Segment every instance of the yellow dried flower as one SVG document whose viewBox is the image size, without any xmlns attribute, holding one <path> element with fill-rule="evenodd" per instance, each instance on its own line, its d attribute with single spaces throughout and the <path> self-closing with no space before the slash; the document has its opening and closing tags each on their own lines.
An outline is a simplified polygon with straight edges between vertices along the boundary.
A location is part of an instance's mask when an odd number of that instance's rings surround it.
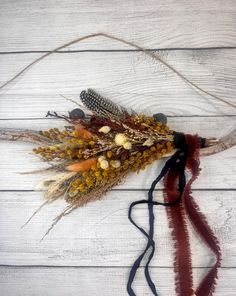
<svg viewBox="0 0 236 296">
<path fill-rule="evenodd" d="M 99 181 L 103 180 L 103 177 L 102 176 L 98 176 L 97 175 L 96 180 Z"/>
<path fill-rule="evenodd" d="M 97 177 L 101 176 L 101 172 L 100 171 L 96 171 L 95 174 L 96 178 Z"/>
<path fill-rule="evenodd" d="M 84 143 L 85 142 L 81 139 L 79 139 L 78 142 L 79 145 L 83 145 Z"/>
<path fill-rule="evenodd" d="M 108 175 L 107 171 L 103 171 L 102 175 L 105 177 L 109 176 Z"/>
<path fill-rule="evenodd" d="M 85 185 L 84 184 L 80 184 L 79 186 L 79 190 L 82 192 L 83 192 L 87 189 L 85 189 Z"/>
<path fill-rule="evenodd" d="M 73 131 L 71 135 L 75 137 L 78 137 L 79 135 L 77 131 L 75 131 L 77 130 Z"/>
<path fill-rule="evenodd" d="M 128 159 L 132 162 L 136 159 L 134 158 L 136 157 L 132 156 Z"/>
<path fill-rule="evenodd" d="M 113 172 L 110 173 L 110 178 L 115 178 L 116 176 L 117 175 Z"/>
<path fill-rule="evenodd" d="M 91 170 L 96 171 L 97 169 L 97 165 L 95 164 L 91 166 Z"/>
<path fill-rule="evenodd" d="M 162 156 L 162 154 L 161 153 L 157 153 L 157 157 L 159 160 Z"/>
<path fill-rule="evenodd" d="M 110 158 L 112 157 L 113 153 L 113 152 L 109 150 L 108 152 L 107 150 L 107 157 Z"/>
</svg>

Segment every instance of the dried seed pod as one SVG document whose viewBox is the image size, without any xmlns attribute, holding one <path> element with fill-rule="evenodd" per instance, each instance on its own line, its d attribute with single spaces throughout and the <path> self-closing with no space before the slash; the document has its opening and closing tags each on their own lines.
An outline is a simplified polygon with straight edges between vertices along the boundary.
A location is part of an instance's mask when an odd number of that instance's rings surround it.
<svg viewBox="0 0 236 296">
<path fill-rule="evenodd" d="M 70 113 L 69 111 L 69 118 L 72 119 L 83 119 L 85 118 L 85 114 L 83 110 L 79 108 L 75 108 L 77 109 L 73 109 Z"/>
<path fill-rule="evenodd" d="M 155 113 L 157 114 L 153 114 L 153 117 L 155 120 L 164 124 L 167 124 L 167 118 L 165 114 L 161 113 Z"/>
</svg>

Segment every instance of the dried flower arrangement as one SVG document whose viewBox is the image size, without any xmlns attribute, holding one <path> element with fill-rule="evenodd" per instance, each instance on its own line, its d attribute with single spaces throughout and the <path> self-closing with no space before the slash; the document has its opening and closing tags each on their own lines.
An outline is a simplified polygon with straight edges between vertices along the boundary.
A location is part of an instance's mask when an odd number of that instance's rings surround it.
<svg viewBox="0 0 236 296">
<path fill-rule="evenodd" d="M 66 201 L 77 206 L 82 205 L 88 201 L 98 198 L 111 187 L 119 183 L 122 178 L 132 171 L 138 171 L 144 168 L 155 160 L 172 151 L 174 147 L 172 133 L 166 125 L 155 120 L 154 117 L 148 117 L 142 114 L 130 113 L 125 109 L 121 108 L 97 94 L 93 90 L 89 89 L 81 93 L 81 100 L 88 109 L 92 111 L 92 115 L 83 113 L 83 110 L 78 108 L 73 110 L 66 119 L 71 125 L 61 131 L 55 128 L 48 131 L 41 132 L 42 136 L 48 139 L 48 145 L 33 149 L 33 151 L 47 161 L 58 160 L 60 163 L 52 168 L 57 170 L 63 172 L 57 179 L 57 183 L 50 181 L 45 182 L 48 189 L 46 195 L 47 200 L 63 195 Z"/>
<path fill-rule="evenodd" d="M 160 113 L 149 116 L 138 114 L 134 111 L 115 104 L 111 101 L 100 96 L 91 89 L 82 92 L 80 97 L 84 107 L 76 108 L 67 115 L 59 115 L 55 112 L 48 112 L 47 116 L 65 119 L 69 125 L 62 130 L 55 128 L 44 131 L 14 130 L 6 129 L 0 130 L 0 139 L 30 141 L 41 145 L 33 149 L 35 153 L 51 164 L 46 170 L 52 170 L 57 173 L 41 184 L 46 190 L 45 196 L 46 202 L 40 207 L 62 196 L 68 204 L 64 211 L 57 217 L 45 235 L 49 232 L 62 217 L 88 202 L 101 198 L 109 189 L 118 184 L 131 172 L 138 172 L 156 160 L 164 156 L 170 157 L 148 192 L 148 199 L 134 202 L 130 205 L 129 214 L 129 220 L 147 237 L 147 245 L 143 253 L 138 257 L 130 271 L 127 287 L 127 291 L 129 295 L 135 296 L 132 284 L 137 270 L 145 255 L 149 252 L 148 259 L 145 266 L 145 277 L 154 296 L 158 294 L 149 272 L 149 266 L 155 250 L 154 231 L 154 216 L 153 205 L 160 205 L 166 206 L 169 223 L 175 243 L 175 255 L 174 268 L 176 275 L 175 282 L 177 295 L 184 296 L 196 295 L 201 296 L 212 295 L 216 286 L 217 270 L 220 265 L 221 257 L 219 243 L 198 206 L 191 195 L 191 184 L 197 177 L 199 173 L 199 155 L 207 155 L 219 152 L 231 147 L 236 144 L 236 136 L 234 131 L 223 139 L 206 139 L 173 131 L 168 128 L 166 117 Z M 193 288 L 193 281 L 191 259 L 191 254 L 187 224 L 187 217 L 199 235 L 216 256 L 216 262 L 196 289 Z M 83 37 L 61 46 L 37 59 L 0 87 L 1 89 L 19 76 L 32 65 L 54 52 L 85 39 L 101 36 L 122 42 L 138 49 L 167 66 L 188 83 L 202 92 L 235 108 L 235 105 L 206 91 L 194 84 L 156 55 L 128 41 L 103 33 L 99 33 Z M 147 203 L 149 212 L 149 231 L 147 232 L 132 219 L 132 209 L 139 203 Z M 153 199 L 153 192 L 157 183 L 164 177 L 164 202 L 158 202 Z M 187 168 L 190 172 L 191 177 L 187 180 L 185 172 Z M 26 223 L 37 213 L 38 209 Z"/>
</svg>

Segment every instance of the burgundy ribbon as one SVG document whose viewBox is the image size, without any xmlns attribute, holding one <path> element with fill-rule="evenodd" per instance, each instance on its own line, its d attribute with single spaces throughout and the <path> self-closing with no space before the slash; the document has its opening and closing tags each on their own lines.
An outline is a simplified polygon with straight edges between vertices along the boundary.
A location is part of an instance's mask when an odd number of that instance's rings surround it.
<svg viewBox="0 0 236 296">
<path fill-rule="evenodd" d="M 193 295 L 200 296 L 208 296 L 212 295 L 215 289 L 218 269 L 220 267 L 221 257 L 221 253 L 219 243 L 209 225 L 205 216 L 201 212 L 198 206 L 191 196 L 191 185 L 200 173 L 199 162 L 199 136 L 186 135 L 185 137 L 188 149 L 188 154 L 186 166 L 189 169 L 191 176 L 184 189 L 180 203 L 174 207 L 166 207 L 168 217 L 169 221 L 169 225 L 172 230 L 172 235 L 174 242 L 175 251 L 174 264 L 176 293 L 180 296 L 189 296 Z M 194 292 L 193 288 L 192 265 L 190 245 L 188 231 L 186 221 L 188 218 L 199 235 L 205 243 L 214 253 L 216 257 L 216 261 L 214 265 L 200 283 L 195 292 Z M 176 170 L 170 170 L 165 177 L 165 202 L 172 202 L 178 196 L 177 181 L 179 172 Z"/>
<path fill-rule="evenodd" d="M 199 158 L 200 138 L 196 136 L 182 134 L 179 148 L 175 154 L 168 160 L 158 176 L 153 182 L 148 192 L 148 200 L 141 200 L 133 202 L 130 206 L 129 211 L 129 219 L 133 225 L 143 233 L 147 239 L 147 244 L 145 249 L 135 261 L 130 271 L 127 287 L 127 291 L 130 296 L 136 296 L 132 286 L 137 271 L 142 261 L 149 251 L 148 259 L 145 265 L 145 277 L 153 295 L 158 295 L 155 285 L 151 278 L 149 270 L 149 265 L 153 257 L 155 251 L 154 230 L 154 216 L 153 205 L 161 205 L 166 207 L 169 224 L 174 242 L 174 265 L 176 294 L 179 296 L 212 296 L 216 285 L 217 273 L 221 260 L 221 255 L 219 243 L 208 223 L 206 218 L 200 211 L 198 206 L 191 196 L 191 185 L 199 174 Z M 192 264 L 190 244 L 187 223 L 187 217 L 196 231 L 206 244 L 214 253 L 216 257 L 216 262 L 194 292 L 193 285 Z M 132 219 L 132 209 L 139 204 L 148 204 L 149 216 L 149 231 L 147 232 Z M 153 193 L 157 184 L 164 177 L 164 203 L 153 200 Z M 186 183 L 185 170 L 188 169 L 191 175 L 190 179 Z"/>
</svg>

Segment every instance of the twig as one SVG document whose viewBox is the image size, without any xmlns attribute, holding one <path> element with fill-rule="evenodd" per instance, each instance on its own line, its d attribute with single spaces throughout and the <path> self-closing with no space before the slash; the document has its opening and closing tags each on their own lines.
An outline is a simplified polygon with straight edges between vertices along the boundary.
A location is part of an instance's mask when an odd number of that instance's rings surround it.
<svg viewBox="0 0 236 296">
<path fill-rule="evenodd" d="M 236 145 L 236 129 L 224 137 L 218 140 L 215 145 L 210 146 L 202 149 L 200 151 L 200 156 L 206 156 L 210 155 L 215 154 L 228 149 Z"/>
<path fill-rule="evenodd" d="M 52 141 L 46 137 L 42 136 L 39 132 L 31 130 L 27 130 L 15 129 L 7 128 L 5 129 L 0 129 L 0 140 L 19 141 L 29 142 L 42 145 L 42 144 L 47 145 L 51 143 L 52 143 Z"/>
<path fill-rule="evenodd" d="M 96 33 L 94 34 L 86 35 L 82 37 L 73 40 L 56 48 L 53 50 L 48 52 L 40 57 L 36 59 L 25 67 L 9 80 L 4 83 L 4 84 L 0 86 L 0 89 L 2 89 L 24 73 L 24 72 L 32 66 L 50 55 L 59 51 L 67 47 L 80 42 L 84 40 L 89 39 L 96 37 L 103 37 L 123 43 L 139 50 L 143 52 L 150 57 L 158 61 L 164 65 L 172 71 L 184 81 L 196 89 L 202 92 L 219 101 L 223 102 L 228 105 L 236 109 L 236 105 L 233 104 L 218 96 L 211 93 L 211 92 L 207 91 L 200 87 L 195 83 L 191 81 L 181 73 L 155 53 L 151 52 L 148 50 L 134 43 L 112 35 L 107 33 Z"/>
<path fill-rule="evenodd" d="M 32 219 L 44 206 L 50 202 L 50 200 L 46 200 L 46 201 L 42 203 L 39 207 L 39 208 L 36 209 L 33 213 L 28 219 L 21 227 L 21 229 L 25 227 Z"/>
<path fill-rule="evenodd" d="M 78 207 L 77 205 L 70 205 L 66 207 L 58 216 L 54 218 L 53 222 L 49 228 L 40 240 L 41 243 L 44 239 L 56 225 L 64 216 L 68 215 Z"/>
<path fill-rule="evenodd" d="M 47 145 L 52 143 L 53 142 L 49 139 L 41 135 L 37 132 L 30 130 L 7 129 L 0 129 L 0 140 L 20 141 L 29 142 L 42 145 L 43 144 Z M 205 156 L 215 154 L 228 149 L 236 145 L 236 129 L 232 131 L 232 132 L 218 140 L 214 140 L 214 142 L 213 143 L 211 138 L 207 139 L 206 138 L 206 142 L 209 147 L 204 148 L 200 149 L 200 156 Z"/>
</svg>

